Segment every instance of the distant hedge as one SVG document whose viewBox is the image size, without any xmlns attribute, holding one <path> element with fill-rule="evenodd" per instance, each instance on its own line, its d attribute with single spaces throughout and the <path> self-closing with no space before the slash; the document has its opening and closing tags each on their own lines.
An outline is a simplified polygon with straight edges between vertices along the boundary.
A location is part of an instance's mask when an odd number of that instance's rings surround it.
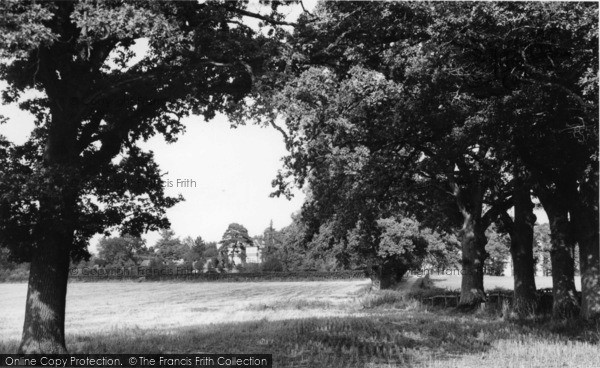
<svg viewBox="0 0 600 368">
<path fill-rule="evenodd" d="M 0 283 L 13 283 L 24 282 L 28 281 L 29 275 L 29 264 L 21 264 L 16 267 L 12 268 L 0 268 Z"/>
<path fill-rule="evenodd" d="M 263 272 L 241 273 L 183 273 L 169 272 L 169 269 L 161 269 L 159 270 L 146 270 L 149 272 L 144 272 L 132 274 L 101 274 L 101 272 L 86 275 L 80 274 L 72 275 L 68 278 L 72 282 L 127 281 L 177 281 L 200 282 L 236 282 L 259 281 L 306 281 L 329 280 L 339 280 L 362 279 L 366 278 L 366 273 L 362 270 L 354 270 L 330 272 L 307 271 L 297 272 Z"/>
</svg>

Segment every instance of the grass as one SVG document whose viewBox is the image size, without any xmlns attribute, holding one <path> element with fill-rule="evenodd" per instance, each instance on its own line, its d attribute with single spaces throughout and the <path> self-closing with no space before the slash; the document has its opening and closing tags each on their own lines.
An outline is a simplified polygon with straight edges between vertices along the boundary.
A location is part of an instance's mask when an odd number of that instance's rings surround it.
<svg viewBox="0 0 600 368">
<path fill-rule="evenodd" d="M 335 308 L 335 304 L 329 301 L 298 299 L 295 300 L 289 299 L 274 302 L 269 304 L 263 303 L 251 304 L 246 307 L 246 310 L 253 311 L 263 311 L 270 310 L 274 311 L 291 310 L 309 310 L 314 309 L 325 310 Z"/>
<path fill-rule="evenodd" d="M 600 338 L 600 325 L 590 325 L 578 320 L 575 324 L 544 322 L 513 322 L 481 312 L 468 316 L 448 310 L 429 310 L 408 297 L 405 289 L 375 292 L 369 291 L 368 281 L 352 281 L 215 284 L 140 283 L 70 284 L 67 308 L 67 345 L 72 353 L 273 353 L 275 367 L 478 367 L 482 366 L 519 367 L 600 367 L 597 344 Z M 0 313 L 0 352 L 11 352 L 16 349 L 21 327 L 25 293 L 25 284 L 0 284 L 0 310 L 8 313 Z"/>
<path fill-rule="evenodd" d="M 461 277 L 458 275 L 445 275 L 432 273 L 430 275 L 430 279 L 433 285 L 437 288 L 451 290 L 460 290 L 461 284 Z M 490 291 L 493 290 L 512 290 L 514 286 L 514 282 L 512 277 L 496 276 L 485 276 L 485 289 Z M 539 276 L 535 278 L 536 284 L 536 288 L 539 289 L 552 288 L 552 276 Z M 580 276 L 575 277 L 575 282 L 577 290 L 581 290 Z"/>
</svg>

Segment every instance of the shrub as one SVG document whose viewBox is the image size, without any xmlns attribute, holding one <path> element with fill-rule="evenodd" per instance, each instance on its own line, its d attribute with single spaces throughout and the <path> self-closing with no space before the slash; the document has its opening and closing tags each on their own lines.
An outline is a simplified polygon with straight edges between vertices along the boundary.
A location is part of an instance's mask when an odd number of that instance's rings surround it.
<svg viewBox="0 0 600 368">
<path fill-rule="evenodd" d="M 405 301 L 403 297 L 402 293 L 396 291 L 388 290 L 383 290 L 371 294 L 367 296 L 361 300 L 361 305 L 366 309 L 370 309 L 384 306 L 389 307 L 396 307 L 405 306 Z"/>
<path fill-rule="evenodd" d="M 273 257 L 269 257 L 262 263 L 261 267 L 263 272 L 282 272 L 283 270 L 283 266 L 282 262 L 278 259 Z"/>
</svg>

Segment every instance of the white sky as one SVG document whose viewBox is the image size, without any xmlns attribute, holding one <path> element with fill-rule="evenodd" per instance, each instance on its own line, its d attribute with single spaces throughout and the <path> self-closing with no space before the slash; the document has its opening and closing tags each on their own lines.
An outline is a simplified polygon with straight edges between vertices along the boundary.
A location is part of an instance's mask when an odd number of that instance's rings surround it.
<svg viewBox="0 0 600 368">
<path fill-rule="evenodd" d="M 271 183 L 281 165 L 280 159 L 286 152 L 282 137 L 275 129 L 249 125 L 231 129 L 228 120 L 222 115 L 207 123 L 202 118 L 195 116 L 184 120 L 187 131 L 178 141 L 172 144 L 166 144 L 162 138 L 158 136 L 143 144 L 142 148 L 155 151 L 155 160 L 166 174 L 164 179 L 172 181 L 173 187 L 166 187 L 166 194 L 175 196 L 180 192 L 186 200 L 169 209 L 167 214 L 172 224 L 172 229 L 179 235 L 201 236 L 207 240 L 215 241 L 220 240 L 228 225 L 234 221 L 247 227 L 251 235 L 260 235 L 273 219 L 274 228 L 281 228 L 291 223 L 291 214 L 299 210 L 304 200 L 304 195 L 299 192 L 290 202 L 283 197 L 270 199 L 269 195 L 273 190 Z M 193 179 L 196 183 L 196 187 L 177 187 L 177 179 Z M 148 243 L 153 244 L 158 234 L 149 234 Z"/>
</svg>

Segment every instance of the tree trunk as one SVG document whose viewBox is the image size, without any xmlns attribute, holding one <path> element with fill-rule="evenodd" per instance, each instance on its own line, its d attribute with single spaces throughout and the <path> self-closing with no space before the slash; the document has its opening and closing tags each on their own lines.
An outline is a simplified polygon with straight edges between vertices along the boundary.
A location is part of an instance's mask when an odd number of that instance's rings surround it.
<svg viewBox="0 0 600 368">
<path fill-rule="evenodd" d="M 597 186 L 589 188 L 582 184 L 582 195 L 578 196 L 572 211 L 572 218 L 576 231 L 576 239 L 579 245 L 579 250 L 581 277 L 582 292 L 581 307 L 581 316 L 586 319 L 594 319 L 600 317 L 600 250 L 598 204 L 598 199 Z"/>
<path fill-rule="evenodd" d="M 19 353 L 32 353 L 41 354 L 66 353 L 65 336 L 65 308 L 70 259 L 70 252 L 73 246 L 77 218 L 76 211 L 79 193 L 78 154 L 75 149 L 77 127 L 69 117 L 74 114 L 66 107 L 60 115 L 53 109 L 52 120 L 44 153 L 44 186 L 40 189 L 39 224 L 34 230 L 39 241 L 35 244 L 31 262 L 22 338 L 19 348 Z M 66 102 L 63 106 L 69 106 Z"/>
<path fill-rule="evenodd" d="M 574 278 L 573 244 L 572 239 L 570 239 L 568 227 L 569 227 L 567 216 L 550 219 L 552 249 L 551 250 L 552 279 L 553 283 L 553 318 L 558 319 L 575 317 L 579 312 L 579 303 L 577 299 Z"/>
<path fill-rule="evenodd" d="M 54 354 L 67 353 L 64 334 L 66 294 L 69 269 L 69 248 L 70 242 L 55 231 L 46 233 L 46 242 L 35 250 L 31 263 L 22 338 L 18 353 Z"/>
<path fill-rule="evenodd" d="M 592 230 L 586 234 L 584 238 L 579 241 L 582 293 L 581 314 L 583 318 L 588 319 L 600 318 L 600 256 L 599 258 L 600 249 L 598 231 Z M 599 224 L 594 224 L 596 230 Z"/>
<path fill-rule="evenodd" d="M 453 193 L 458 207 L 463 217 L 463 225 L 458 236 L 461 242 L 462 257 L 461 286 L 461 294 L 458 308 L 467 310 L 475 307 L 485 300 L 485 295 L 483 281 L 485 260 L 488 254 L 486 253 L 485 248 L 487 241 L 485 234 L 487 227 L 483 224 L 482 217 L 484 191 L 480 183 L 474 182 L 470 187 L 462 188 L 455 182 L 451 182 Z"/>
<path fill-rule="evenodd" d="M 548 216 L 551 233 L 551 259 L 553 290 L 553 300 L 552 315 L 554 319 L 572 318 L 579 314 L 579 307 L 574 280 L 573 239 L 571 235 L 570 226 L 568 215 L 568 207 L 565 203 L 569 201 L 569 196 L 552 193 L 541 193 L 540 199 Z"/>
<path fill-rule="evenodd" d="M 473 220 L 472 216 L 467 216 L 461 233 L 462 261 L 462 270 L 461 291 L 459 307 L 466 308 L 474 307 L 485 300 L 485 295 L 483 282 L 484 272 L 484 264 L 487 254 L 485 250 L 485 246 L 487 242 L 485 235 L 485 231 L 479 223 Z"/>
<path fill-rule="evenodd" d="M 396 262 L 385 262 L 379 265 L 372 265 L 370 272 L 370 277 L 372 281 L 372 286 L 373 290 L 381 290 L 390 289 L 394 287 L 402 278 L 406 271 L 406 267 L 396 264 Z"/>
<path fill-rule="evenodd" d="M 534 233 L 533 229 L 536 218 L 533 212 L 534 205 L 531 200 L 530 192 L 530 188 L 522 183 L 520 180 L 516 180 L 513 192 L 514 212 L 514 219 L 511 231 L 511 245 L 510 249 L 513 263 L 514 289 L 513 311 L 520 317 L 526 317 L 535 313 L 537 306 L 537 300 L 535 280 L 535 264 L 533 252 L 533 245 Z"/>
</svg>

